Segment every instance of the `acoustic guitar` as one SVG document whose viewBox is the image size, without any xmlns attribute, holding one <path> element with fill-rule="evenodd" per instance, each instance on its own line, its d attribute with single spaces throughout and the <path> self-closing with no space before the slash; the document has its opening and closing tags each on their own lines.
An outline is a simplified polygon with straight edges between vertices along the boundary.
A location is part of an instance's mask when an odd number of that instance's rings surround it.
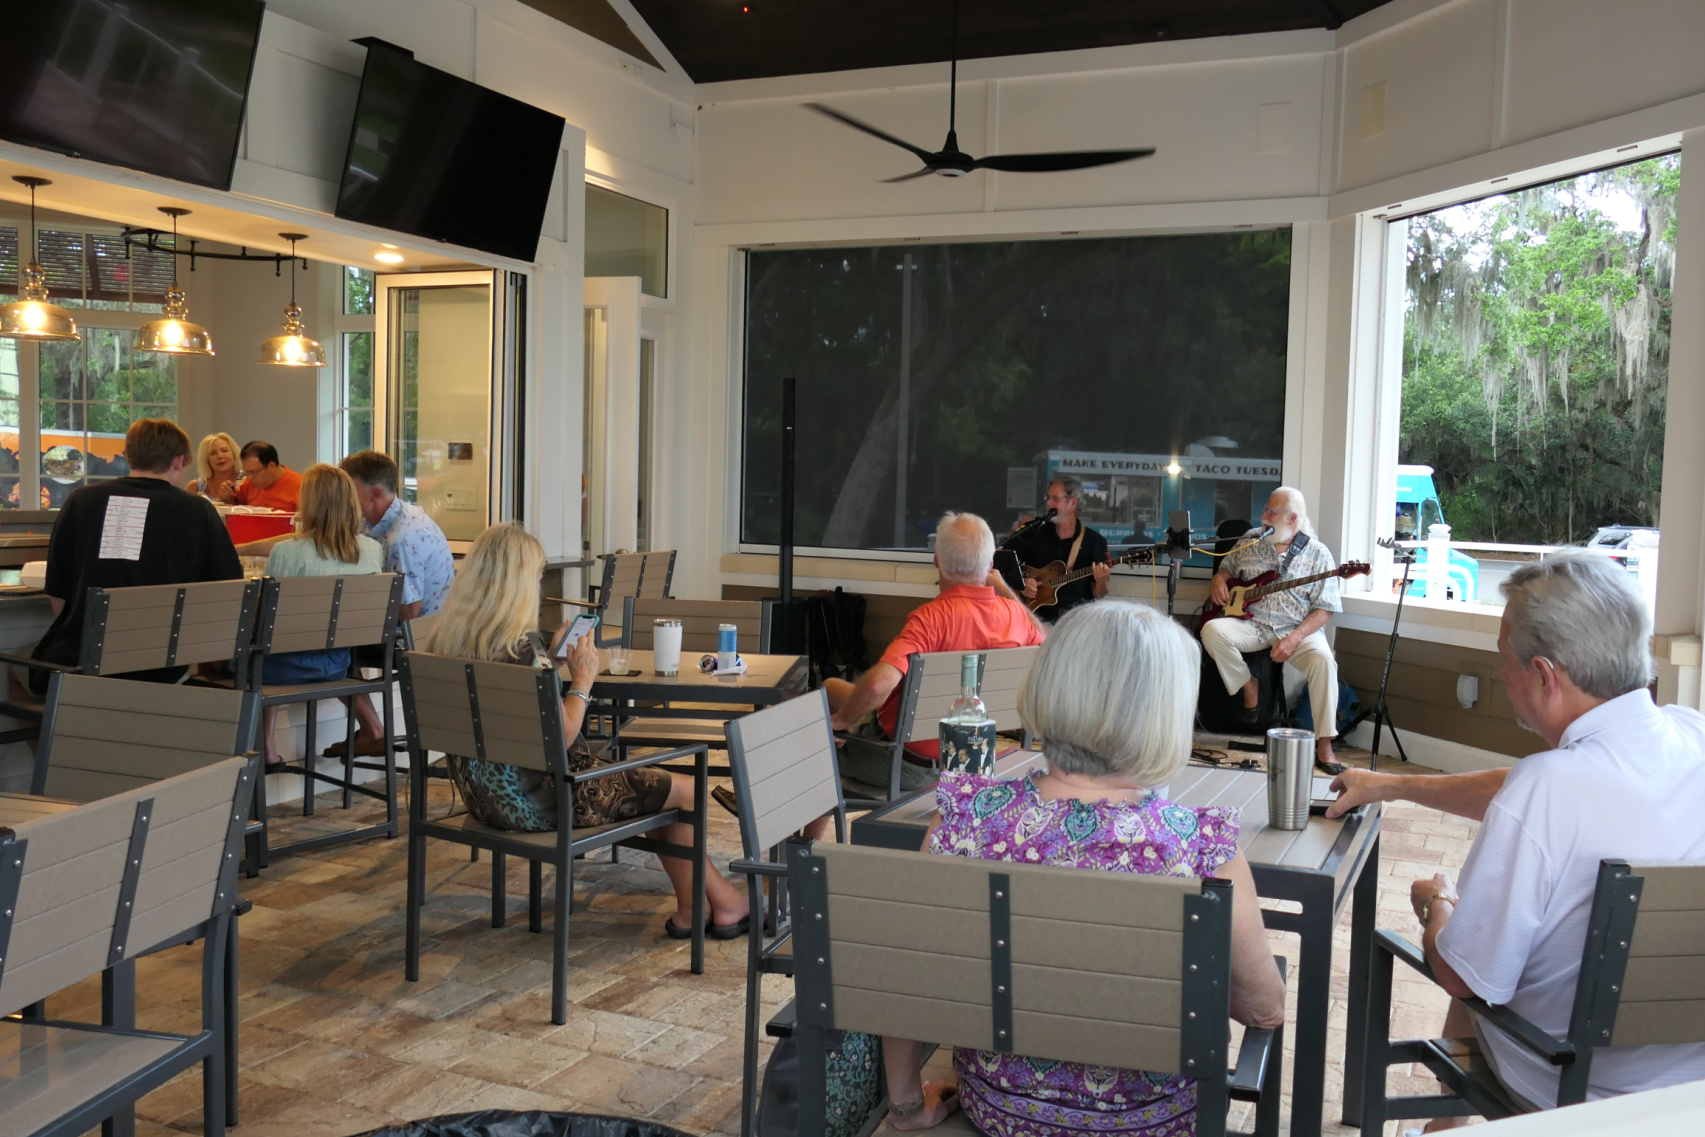
<svg viewBox="0 0 1705 1137">
<path fill-rule="evenodd" d="M 1056 560 L 1040 568 L 1024 566 L 1022 570 L 1024 578 L 1039 582 L 1035 598 L 1023 601 L 1031 611 L 1056 605 L 1058 590 L 1070 583 L 1093 576 L 1093 565 L 1067 571 L 1064 563 Z M 1130 549 L 1114 561 L 1114 565 L 1141 564 L 1155 564 L 1156 549 L 1152 547 Z"/>
<path fill-rule="evenodd" d="M 1231 597 L 1223 608 L 1208 600 L 1202 611 L 1198 629 L 1213 619 L 1228 618 L 1247 620 L 1253 617 L 1250 606 L 1269 595 L 1332 578 L 1345 579 L 1370 572 L 1370 565 L 1364 562 L 1348 561 L 1331 571 L 1291 580 L 1280 580 L 1280 573 L 1276 570 L 1265 572 L 1254 578 L 1236 578 L 1226 581 Z"/>
</svg>

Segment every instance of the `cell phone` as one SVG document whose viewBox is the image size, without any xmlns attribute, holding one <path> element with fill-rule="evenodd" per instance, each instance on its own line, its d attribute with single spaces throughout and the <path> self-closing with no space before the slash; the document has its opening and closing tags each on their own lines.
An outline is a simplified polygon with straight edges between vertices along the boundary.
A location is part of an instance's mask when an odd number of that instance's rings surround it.
<svg viewBox="0 0 1705 1137">
<path fill-rule="evenodd" d="M 581 614 L 576 617 L 558 642 L 553 654 L 559 660 L 566 659 L 582 637 L 592 632 L 599 625 L 599 617 L 594 614 Z"/>
</svg>

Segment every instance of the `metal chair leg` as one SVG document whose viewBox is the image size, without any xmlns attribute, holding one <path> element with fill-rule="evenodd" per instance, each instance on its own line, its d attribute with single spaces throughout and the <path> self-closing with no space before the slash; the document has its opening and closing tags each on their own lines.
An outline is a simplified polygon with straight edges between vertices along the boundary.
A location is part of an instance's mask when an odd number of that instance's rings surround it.
<svg viewBox="0 0 1705 1137">
<path fill-rule="evenodd" d="M 305 727 L 305 750 L 303 764 L 304 776 L 303 799 L 303 817 L 313 816 L 315 811 L 316 783 L 317 769 L 316 704 L 311 701 L 306 704 L 307 709 Z"/>
<path fill-rule="evenodd" d="M 538 860 L 529 860 L 529 931 L 535 933 L 542 932 L 542 862 Z"/>
<path fill-rule="evenodd" d="M 572 900 L 573 858 L 566 858 L 565 862 L 555 866 L 556 878 L 555 886 L 552 997 L 552 1023 L 558 1025 L 566 1024 L 566 993 L 570 915 Z"/>
<path fill-rule="evenodd" d="M 506 853 L 493 851 L 492 856 L 491 916 L 492 928 L 502 928 L 506 924 Z"/>
</svg>

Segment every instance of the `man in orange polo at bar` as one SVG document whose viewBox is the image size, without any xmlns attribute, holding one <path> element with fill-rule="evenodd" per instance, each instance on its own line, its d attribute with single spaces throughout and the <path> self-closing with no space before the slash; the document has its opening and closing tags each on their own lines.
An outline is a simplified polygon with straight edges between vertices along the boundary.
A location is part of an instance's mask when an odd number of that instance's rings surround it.
<svg viewBox="0 0 1705 1137">
<path fill-rule="evenodd" d="M 302 478 L 299 473 L 280 464 L 277 449 L 269 443 L 257 440 L 248 443 L 240 450 L 244 477 L 235 488 L 235 499 L 238 504 L 278 510 L 294 514 L 298 508 Z"/>
</svg>

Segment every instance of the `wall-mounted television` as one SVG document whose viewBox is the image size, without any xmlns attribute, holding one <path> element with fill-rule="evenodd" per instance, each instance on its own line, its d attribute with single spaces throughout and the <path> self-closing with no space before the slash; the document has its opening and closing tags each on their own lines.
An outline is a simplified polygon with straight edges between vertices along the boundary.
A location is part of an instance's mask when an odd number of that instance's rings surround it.
<svg viewBox="0 0 1705 1137">
<path fill-rule="evenodd" d="M 222 189 L 230 186 L 264 9 L 263 0 L 31 0 L 7 5 L 0 36 L 0 139 Z"/>
<path fill-rule="evenodd" d="M 530 262 L 534 259 L 566 122 L 561 117 L 414 60 L 408 51 L 370 39 L 336 210 L 338 217 Z"/>
</svg>

